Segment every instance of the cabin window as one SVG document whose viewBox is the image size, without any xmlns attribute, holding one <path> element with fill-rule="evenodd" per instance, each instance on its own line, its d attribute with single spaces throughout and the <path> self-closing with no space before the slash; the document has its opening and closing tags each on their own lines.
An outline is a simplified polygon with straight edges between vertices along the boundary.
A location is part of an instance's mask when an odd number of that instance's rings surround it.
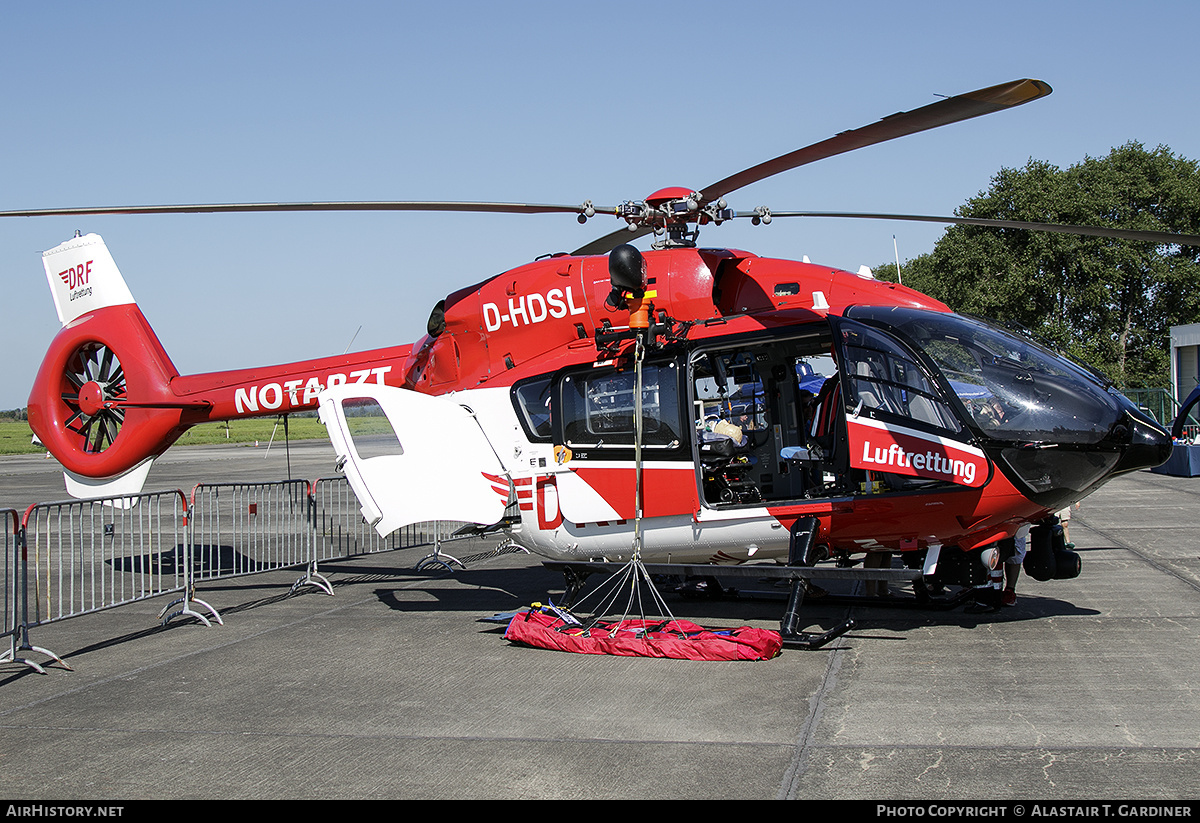
<svg viewBox="0 0 1200 823">
<path fill-rule="evenodd" d="M 519 383 L 512 389 L 512 396 L 516 412 L 528 438 L 533 442 L 552 442 L 550 389 L 552 384 L 552 377 L 547 375 Z"/>
<path fill-rule="evenodd" d="M 397 434 L 385 412 L 378 402 L 371 398 L 345 398 L 341 404 L 347 427 L 354 449 L 360 459 L 365 460 L 381 456 L 402 455 L 404 451 Z"/>
<path fill-rule="evenodd" d="M 708 357 L 707 372 L 702 369 L 695 381 L 698 415 L 702 421 L 709 422 L 724 420 L 740 427 L 743 431 L 762 430 L 767 427 L 765 389 L 761 375 L 755 367 L 755 356 L 750 350 L 726 353 L 714 353 Z"/>
<path fill-rule="evenodd" d="M 630 449 L 635 443 L 636 376 L 633 368 L 621 371 L 580 372 L 563 377 L 560 390 L 563 442 L 569 448 Z M 642 447 L 650 449 L 671 449 L 680 447 L 682 430 L 679 397 L 679 370 L 675 363 L 659 364 L 644 364 L 641 397 L 642 413 Z"/>
</svg>

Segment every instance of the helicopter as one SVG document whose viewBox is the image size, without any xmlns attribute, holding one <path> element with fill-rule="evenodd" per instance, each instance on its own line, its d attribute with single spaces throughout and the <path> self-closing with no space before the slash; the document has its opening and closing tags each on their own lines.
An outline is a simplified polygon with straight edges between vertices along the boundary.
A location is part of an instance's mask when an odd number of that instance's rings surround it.
<svg viewBox="0 0 1200 823">
<path fill-rule="evenodd" d="M 731 221 L 813 216 L 961 223 L 1200 246 L 1200 237 L 1106 228 L 950 217 L 730 209 L 726 196 L 759 180 L 834 155 L 1031 102 L 1052 93 L 1046 82 L 1023 79 L 940 100 L 775 158 L 702 188 L 670 187 L 616 206 L 420 201 L 121 206 L 0 212 L 1 216 L 351 210 L 575 214 L 580 223 L 610 214 L 625 225 L 572 252 L 552 254 L 451 293 L 433 307 L 424 337 L 410 344 L 277 366 L 181 376 L 132 296 L 102 238 L 79 235 L 42 255 L 62 329 L 52 342 L 31 389 L 28 419 L 36 435 L 62 465 L 73 496 L 135 494 L 145 482 L 152 463 L 192 425 L 317 410 L 366 520 L 383 536 L 411 522 L 465 520 L 554 562 L 617 562 L 634 552 L 663 563 L 737 566 L 757 561 L 806 567 L 897 553 L 933 583 L 976 587 L 998 568 L 998 548 L 1029 539 L 1039 579 L 1074 577 L 1081 562 L 1065 545 L 1053 513 L 1079 501 L 1115 476 L 1164 463 L 1172 447 L 1170 433 L 1094 372 L 994 322 L 962 315 L 913 289 L 859 272 L 698 244 L 699 229 Z M 356 434 L 354 420 L 367 413 L 389 421 L 383 435 Z M 644 253 L 631 243 L 650 234 L 655 239 Z"/>
</svg>

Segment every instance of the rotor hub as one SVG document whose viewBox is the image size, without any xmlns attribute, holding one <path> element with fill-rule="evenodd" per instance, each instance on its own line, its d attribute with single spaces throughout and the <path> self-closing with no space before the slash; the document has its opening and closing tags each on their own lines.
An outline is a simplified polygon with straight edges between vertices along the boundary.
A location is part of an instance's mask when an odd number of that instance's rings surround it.
<svg viewBox="0 0 1200 823">
<path fill-rule="evenodd" d="M 707 203 L 699 192 L 683 187 L 667 187 L 654 192 L 643 201 L 625 201 L 615 210 L 618 217 L 626 220 L 631 231 L 649 229 L 662 238 L 654 244 L 654 248 L 679 247 L 695 247 L 698 234 L 698 226 L 710 223 L 718 224 L 735 216 L 722 199 Z"/>
<path fill-rule="evenodd" d="M 67 362 L 62 379 L 61 399 L 67 416 L 61 425 L 79 438 L 78 447 L 84 452 L 93 454 L 105 451 L 115 440 L 123 424 L 125 413 L 121 406 L 126 396 L 126 380 L 124 371 L 115 353 L 103 343 L 91 342 L 81 346 Z"/>
<path fill-rule="evenodd" d="M 103 387 L 98 382 L 93 380 L 86 383 L 80 388 L 78 396 L 78 406 L 80 411 L 89 418 L 94 417 L 104 409 L 107 398 Z"/>
</svg>

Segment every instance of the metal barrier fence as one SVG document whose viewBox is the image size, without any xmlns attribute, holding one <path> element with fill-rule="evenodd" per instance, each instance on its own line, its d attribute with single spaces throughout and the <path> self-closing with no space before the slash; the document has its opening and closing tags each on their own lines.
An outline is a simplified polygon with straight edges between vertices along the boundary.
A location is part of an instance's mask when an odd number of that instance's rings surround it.
<svg viewBox="0 0 1200 823">
<path fill-rule="evenodd" d="M 428 521 L 416 523 L 399 529 L 382 538 L 364 520 L 356 497 L 345 478 L 322 478 L 314 482 L 311 493 L 314 509 L 313 520 L 319 560 L 336 559 L 366 554 L 431 545 L 435 550 L 416 566 L 421 567 L 428 562 L 438 562 L 448 565 L 439 558 L 444 557 L 451 562 L 457 562 L 455 558 L 442 555 L 440 549 L 441 543 L 458 539 L 457 531 L 467 524 L 460 521 Z"/>
<path fill-rule="evenodd" d="M 3 557 L 0 561 L 0 586 L 4 587 L 0 595 L 0 602 L 3 606 L 3 614 L 0 637 L 15 638 L 20 621 L 17 597 L 16 575 L 19 567 L 20 553 L 20 543 L 18 539 L 20 522 L 18 512 L 13 509 L 0 509 L 0 519 L 3 519 Z M 15 656 L 15 651 L 10 649 L 10 653 Z"/>
<path fill-rule="evenodd" d="M 191 571 L 199 581 L 233 577 L 306 564 L 314 559 L 312 550 L 314 537 L 309 515 L 310 505 L 309 482 L 301 480 L 269 483 L 198 484 L 191 493 L 190 538 L 189 542 Z"/>
<path fill-rule="evenodd" d="M 38 662 L 23 656 L 23 652 L 31 651 L 49 657 L 70 671 L 70 666 L 48 650 L 31 645 L 29 641 L 29 626 L 26 620 L 28 612 L 28 569 L 25 557 L 24 530 L 17 512 L 11 509 L 2 509 L 0 513 L 4 520 L 5 549 L 4 574 L 4 634 L 9 640 L 8 650 L 0 654 L 0 663 L 9 662 L 22 664 L 44 674 L 45 670 Z"/>
<path fill-rule="evenodd" d="M 382 538 L 363 520 L 356 498 L 343 477 L 310 482 L 301 480 L 258 483 L 198 484 L 187 497 L 180 490 L 123 497 L 35 504 L 20 518 L 15 510 L 0 508 L 4 529 L 3 593 L 4 635 L 10 638 L 8 653 L 0 653 L 0 663 L 19 662 L 44 673 L 44 667 L 18 653 L 33 650 L 70 669 L 57 655 L 29 643 L 29 628 L 169 593 L 183 593 L 161 610 L 162 623 L 186 614 L 207 625 L 223 622 L 217 610 L 194 596 L 197 583 L 303 566 L 308 570 L 291 588 L 312 585 L 332 595 L 332 587 L 317 569 L 320 562 L 425 545 L 435 549 L 420 563 L 458 561 L 439 551 L 462 523 L 420 522 Z"/>
<path fill-rule="evenodd" d="M 400 529 L 383 538 L 363 519 L 357 499 L 345 478 L 321 478 L 313 483 L 311 496 L 314 508 L 314 528 L 320 553 L 317 560 L 329 560 L 431 544 L 438 538 L 428 523 L 415 524 Z"/>
<path fill-rule="evenodd" d="M 108 500 L 81 500 L 33 505 L 23 517 L 25 593 L 28 597 L 28 608 L 22 622 L 29 627 L 181 590 L 186 584 L 183 561 L 187 509 L 185 497 L 178 491 L 143 494 Z"/>
<path fill-rule="evenodd" d="M 1174 398 L 1169 390 L 1158 388 L 1139 388 L 1137 389 L 1126 389 L 1122 391 L 1128 398 L 1162 425 L 1170 429 L 1181 406 Z M 1187 441 L 1195 441 L 1200 434 L 1200 420 L 1197 416 L 1197 410 L 1193 409 L 1189 414 L 1183 428 L 1184 436 Z"/>
</svg>

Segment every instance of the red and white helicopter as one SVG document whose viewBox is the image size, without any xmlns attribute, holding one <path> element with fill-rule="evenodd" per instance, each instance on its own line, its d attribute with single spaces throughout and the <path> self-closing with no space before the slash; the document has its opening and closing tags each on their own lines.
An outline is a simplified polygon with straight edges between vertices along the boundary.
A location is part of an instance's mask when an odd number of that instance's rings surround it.
<svg viewBox="0 0 1200 823">
<path fill-rule="evenodd" d="M 1200 245 L 1200 238 L 1096 228 L 940 217 L 730 210 L 724 196 L 757 180 L 836 154 L 1033 101 L 1051 92 L 1040 80 L 1021 80 L 934 102 L 792 152 L 700 189 L 670 188 L 616 207 L 430 202 L 235 204 L 59 209 L 2 213 L 6 216 L 80 214 L 373 209 L 537 213 L 614 214 L 627 225 L 573 253 L 552 255 L 456 291 L 434 307 L 425 337 L 409 345 L 271 367 L 180 376 L 136 304 L 101 238 L 79 236 L 45 253 L 45 267 L 63 328 L 50 346 L 29 398 L 29 421 L 35 433 L 65 468 L 72 494 L 130 494 L 141 488 L 152 460 L 196 423 L 318 410 L 365 517 L 382 534 L 418 520 L 460 520 L 503 529 L 521 546 L 556 562 L 619 561 L 636 549 L 647 560 L 677 564 L 739 564 L 758 559 L 811 568 L 815 562 L 899 552 L 924 581 L 975 587 L 996 568 L 996 547 L 1031 532 L 1045 578 L 1077 575 L 1079 557 L 1065 550 L 1052 513 L 1085 497 L 1113 476 L 1163 463 L 1171 450 L 1170 434 L 1094 373 L 990 322 L 963 316 L 913 289 L 830 267 L 696 245 L 699 227 L 731 220 L 820 215 L 967 223 Z M 395 431 L 383 440 L 353 435 L 352 416 L 364 404 L 381 409 Z M 644 254 L 628 243 L 652 232 L 657 239 Z M 504 519 L 511 498 L 519 504 L 520 519 Z"/>
</svg>

